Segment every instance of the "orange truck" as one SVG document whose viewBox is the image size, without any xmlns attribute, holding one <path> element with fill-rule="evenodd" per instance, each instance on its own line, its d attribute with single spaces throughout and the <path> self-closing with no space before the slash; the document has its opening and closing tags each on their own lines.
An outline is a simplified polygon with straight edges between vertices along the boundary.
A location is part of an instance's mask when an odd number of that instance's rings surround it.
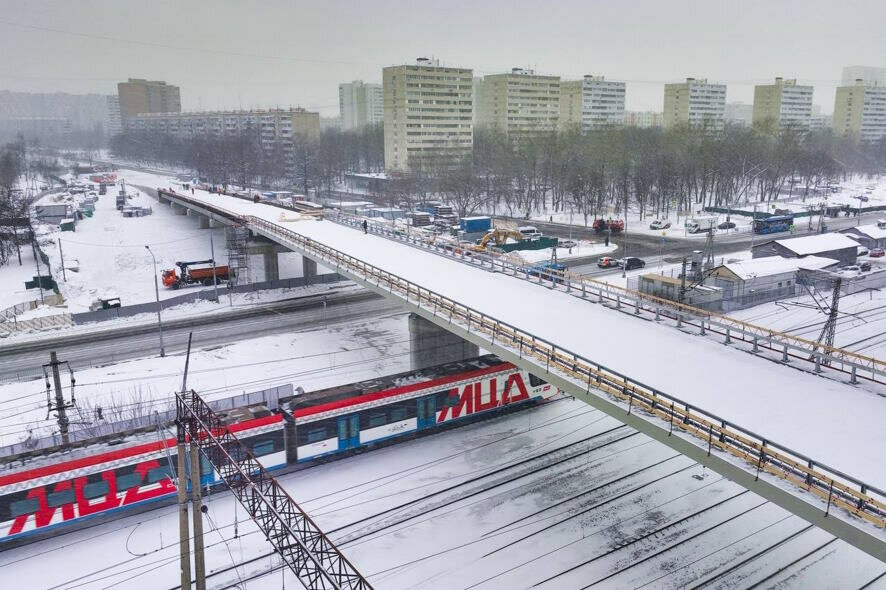
<svg viewBox="0 0 886 590">
<path fill-rule="evenodd" d="M 208 260 L 185 262 L 176 262 L 175 264 L 180 270 L 180 274 L 176 273 L 175 269 L 166 270 L 162 272 L 162 281 L 164 286 L 176 290 L 184 286 L 199 284 L 209 286 L 213 286 L 213 274 L 212 259 Z M 220 283 L 229 279 L 229 270 L 228 266 L 216 266 L 214 270 L 216 281 Z M 191 266 L 200 264 L 209 264 L 209 266 L 194 268 Z"/>
</svg>

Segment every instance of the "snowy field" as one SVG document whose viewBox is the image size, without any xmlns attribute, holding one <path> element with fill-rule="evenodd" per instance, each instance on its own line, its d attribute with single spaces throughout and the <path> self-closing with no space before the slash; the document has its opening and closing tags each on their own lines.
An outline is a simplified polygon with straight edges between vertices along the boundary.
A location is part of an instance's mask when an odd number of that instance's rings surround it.
<svg viewBox="0 0 886 590">
<path fill-rule="evenodd" d="M 674 589 L 703 586 L 711 588 L 885 588 L 886 566 L 747 491 L 577 401 L 565 400 L 278 477 L 281 483 L 377 589 L 503 589 L 652 588 Z M 176 506 L 168 506 L 0 553 L 0 578 L 35 588 L 94 590 L 175 588 L 179 581 Z M 208 511 L 204 519 L 208 587 L 265 590 L 300 587 L 296 579 L 281 565 L 259 531 L 226 491 L 204 498 Z"/>
<path fill-rule="evenodd" d="M 22 247 L 22 264 L 19 265 L 17 256 L 14 252 L 7 264 L 0 267 L 0 310 L 30 301 L 40 300 L 40 289 L 25 289 L 25 282 L 31 280 L 38 274 L 37 267 L 32 248 L 27 245 Z M 46 274 L 46 266 L 40 262 L 41 274 Z"/>
<path fill-rule="evenodd" d="M 253 214 L 345 252 L 540 337 L 729 420 L 825 464 L 882 487 L 886 482 L 886 472 L 879 448 L 886 444 L 886 432 L 880 426 L 886 400 L 873 393 L 783 366 L 705 338 L 695 336 L 626 315 L 529 282 L 475 268 L 382 238 L 326 221 L 279 222 L 279 209 L 197 190 L 196 197 L 238 213 Z"/>
<path fill-rule="evenodd" d="M 188 385 L 210 400 L 290 383 L 308 391 L 409 370 L 409 333 L 405 314 L 382 318 L 350 322 L 321 329 L 274 335 L 196 350 L 191 355 Z M 77 408 L 68 412 L 72 421 L 92 422 L 95 418 L 95 407 L 102 406 L 105 417 L 118 415 L 120 419 L 167 409 L 173 404 L 172 392 L 180 390 L 185 355 L 180 353 L 161 358 L 154 357 L 76 371 Z M 50 436 L 57 427 L 53 418 L 47 421 L 45 388 L 42 379 L 28 382 L 0 385 L 0 446 L 21 442 L 30 437 Z M 68 394 L 69 377 L 63 373 L 63 386 Z"/>
</svg>

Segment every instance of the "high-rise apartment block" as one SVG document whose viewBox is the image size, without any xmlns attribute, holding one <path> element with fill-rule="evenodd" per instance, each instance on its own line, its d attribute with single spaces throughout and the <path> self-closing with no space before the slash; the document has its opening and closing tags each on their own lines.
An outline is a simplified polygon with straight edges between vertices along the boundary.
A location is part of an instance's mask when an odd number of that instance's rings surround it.
<svg viewBox="0 0 886 590">
<path fill-rule="evenodd" d="M 624 125 L 641 128 L 652 128 L 661 127 L 662 123 L 662 113 L 655 111 L 625 111 L 623 120 Z"/>
<path fill-rule="evenodd" d="M 407 170 L 413 163 L 428 157 L 440 156 L 458 158 L 468 154 L 473 147 L 473 78 L 471 69 L 440 66 L 437 60 L 419 58 L 414 65 L 391 66 L 383 69 L 385 166 L 389 170 Z"/>
<path fill-rule="evenodd" d="M 724 122 L 744 127 L 750 127 L 753 122 L 753 105 L 737 101 L 735 102 L 727 102 L 725 106 L 724 115 Z"/>
<path fill-rule="evenodd" d="M 886 136 L 886 87 L 867 82 L 863 79 L 858 79 L 854 85 L 837 87 L 833 119 L 833 127 L 836 134 L 846 136 L 853 136 L 864 141 L 878 141 Z"/>
<path fill-rule="evenodd" d="M 358 80 L 347 83 L 339 84 L 339 102 L 341 125 L 342 130 L 358 129 L 369 125 L 382 123 L 384 113 L 382 84 L 365 83 Z"/>
<path fill-rule="evenodd" d="M 604 126 L 624 124 L 625 118 L 625 83 L 608 80 L 603 76 L 585 75 L 581 80 L 562 82 L 560 94 L 560 123 L 561 129 L 579 125 L 584 132 Z"/>
<path fill-rule="evenodd" d="M 812 112 L 813 86 L 798 85 L 795 79 L 784 79 L 778 76 L 772 84 L 755 86 L 753 112 L 753 124 L 759 126 L 771 126 L 774 131 L 788 127 L 797 127 L 808 128 L 811 122 Z"/>
<path fill-rule="evenodd" d="M 475 86 L 476 92 L 474 96 L 477 126 L 493 127 L 501 130 L 511 138 L 517 138 L 539 132 L 550 131 L 556 128 L 560 114 L 560 80 L 559 76 L 540 75 L 529 69 L 513 68 L 510 73 L 487 75 Z"/>
<path fill-rule="evenodd" d="M 663 125 L 666 129 L 681 125 L 687 125 L 707 128 L 713 130 L 722 130 L 724 123 L 724 117 L 726 93 L 726 85 L 708 83 L 706 79 L 687 78 L 685 82 L 666 84 L 664 91 L 664 102 Z"/>
<path fill-rule="evenodd" d="M 126 82 L 118 83 L 118 95 L 121 117 L 125 124 L 126 120 L 143 113 L 181 113 L 181 103 L 179 87 L 170 85 L 165 82 L 131 78 Z"/>
<path fill-rule="evenodd" d="M 107 103 L 107 110 L 105 120 L 105 129 L 108 135 L 119 135 L 122 131 L 122 124 L 120 108 L 119 97 L 115 95 L 109 95 L 106 97 Z"/>
</svg>

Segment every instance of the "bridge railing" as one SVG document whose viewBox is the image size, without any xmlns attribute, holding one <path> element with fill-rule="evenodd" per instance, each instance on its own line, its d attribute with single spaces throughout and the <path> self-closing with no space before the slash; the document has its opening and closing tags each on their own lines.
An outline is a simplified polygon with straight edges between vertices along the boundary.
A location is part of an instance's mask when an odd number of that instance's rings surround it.
<svg viewBox="0 0 886 590">
<path fill-rule="evenodd" d="M 659 424 L 691 435 L 710 452 L 717 449 L 745 462 L 759 474 L 766 473 L 785 480 L 827 502 L 828 510 L 836 506 L 879 527 L 886 527 L 886 493 L 857 479 L 695 406 L 581 356 L 548 341 L 450 299 L 438 293 L 276 224 L 251 215 L 246 220 L 250 227 L 268 236 L 283 240 L 331 267 L 347 272 L 453 323 L 472 333 L 480 334 L 494 345 L 504 347 L 523 358 L 530 358 L 547 372 L 567 378 L 593 396 L 592 389 L 604 392 L 622 405 L 627 413 L 640 412 L 660 420 Z"/>
<path fill-rule="evenodd" d="M 470 250 L 461 245 L 431 240 L 425 235 L 400 231 L 387 224 L 369 222 L 367 228 L 370 232 L 459 260 L 475 266 L 486 267 L 529 280 L 546 283 L 550 287 L 582 297 L 596 297 L 600 302 L 607 301 L 618 305 L 635 306 L 637 314 L 641 311 L 675 320 L 678 324 L 697 327 L 703 333 L 707 331 L 724 337 L 728 344 L 737 341 L 751 345 L 755 352 L 760 348 L 782 353 L 784 361 L 791 358 L 814 364 L 817 371 L 823 365 L 850 375 L 853 383 L 859 378 L 886 384 L 886 360 L 876 358 L 764 327 L 694 306 L 677 302 L 640 291 L 614 285 L 575 273 L 553 269 L 533 268 L 532 264 L 518 265 L 504 258 Z M 325 214 L 326 219 L 357 228 L 362 224 L 363 218 L 342 212 Z"/>
</svg>

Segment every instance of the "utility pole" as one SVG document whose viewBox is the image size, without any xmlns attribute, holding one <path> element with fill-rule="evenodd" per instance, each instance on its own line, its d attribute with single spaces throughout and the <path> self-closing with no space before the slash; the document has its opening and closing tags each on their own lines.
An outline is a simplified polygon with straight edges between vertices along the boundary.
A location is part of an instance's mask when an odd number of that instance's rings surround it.
<svg viewBox="0 0 886 590">
<path fill-rule="evenodd" d="M 36 246 L 36 239 L 32 239 L 32 249 L 34 258 L 36 263 L 37 271 L 37 280 L 40 296 L 41 304 L 45 303 L 43 290 L 42 283 L 40 267 L 40 261 Z"/>
<path fill-rule="evenodd" d="M 202 516 L 203 516 L 201 493 L 199 444 L 196 442 L 199 435 L 195 422 L 191 419 L 190 426 L 190 465 L 192 517 L 194 536 L 194 553 L 196 590 L 206 590 L 204 549 Z"/>
<path fill-rule="evenodd" d="M 68 432 L 69 421 L 66 415 L 66 410 L 68 406 L 64 399 L 59 371 L 59 362 L 55 351 L 51 351 L 49 365 L 52 371 L 53 381 L 55 392 L 55 407 L 50 406 L 50 412 L 53 408 L 57 413 L 57 419 L 62 439 L 63 446 L 70 443 Z"/>
<path fill-rule="evenodd" d="M 191 590 L 190 551 L 187 490 L 186 441 L 184 424 L 177 422 L 177 491 L 180 539 L 180 564 L 181 590 Z"/>
<path fill-rule="evenodd" d="M 59 238 L 58 242 L 60 258 L 61 258 L 61 267 L 62 271 L 63 279 L 66 283 L 66 274 L 63 254 L 61 238 L 60 240 Z"/>
</svg>

